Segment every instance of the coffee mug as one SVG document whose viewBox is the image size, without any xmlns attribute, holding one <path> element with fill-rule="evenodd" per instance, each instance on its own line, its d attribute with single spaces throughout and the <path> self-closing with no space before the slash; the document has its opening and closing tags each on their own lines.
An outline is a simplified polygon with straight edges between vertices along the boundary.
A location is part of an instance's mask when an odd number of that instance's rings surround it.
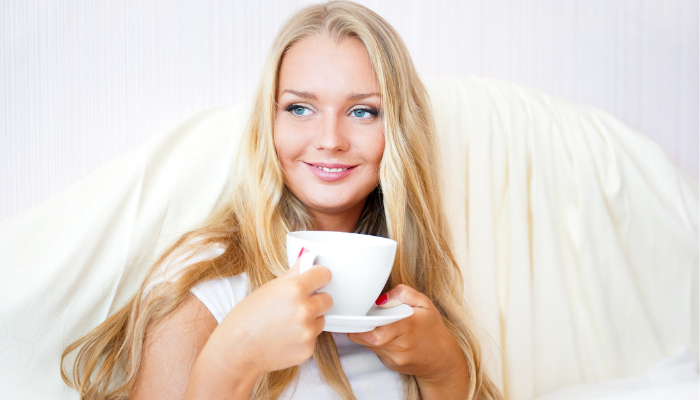
<svg viewBox="0 0 700 400">
<path fill-rule="evenodd" d="M 326 266 L 332 273 L 331 282 L 319 291 L 330 294 L 333 299 L 333 306 L 326 314 L 331 315 L 360 316 L 366 315 L 383 289 L 391 273 L 396 253 L 397 242 L 386 238 L 362 234 L 325 231 L 299 231 L 286 234 L 288 265 L 293 267 L 302 248 L 306 250 L 300 261 L 300 274 L 315 265 Z"/>
</svg>

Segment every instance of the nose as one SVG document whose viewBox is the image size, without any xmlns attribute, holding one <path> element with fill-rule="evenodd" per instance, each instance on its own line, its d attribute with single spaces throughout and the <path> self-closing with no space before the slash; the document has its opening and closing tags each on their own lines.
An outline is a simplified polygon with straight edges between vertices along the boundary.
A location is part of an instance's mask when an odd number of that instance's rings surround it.
<svg viewBox="0 0 700 400">
<path fill-rule="evenodd" d="M 332 152 L 345 151 L 349 150 L 349 142 L 347 137 L 343 119 L 335 115 L 328 115 L 323 116 L 321 126 L 320 125 L 314 140 L 314 147 L 319 150 L 324 150 Z"/>
</svg>

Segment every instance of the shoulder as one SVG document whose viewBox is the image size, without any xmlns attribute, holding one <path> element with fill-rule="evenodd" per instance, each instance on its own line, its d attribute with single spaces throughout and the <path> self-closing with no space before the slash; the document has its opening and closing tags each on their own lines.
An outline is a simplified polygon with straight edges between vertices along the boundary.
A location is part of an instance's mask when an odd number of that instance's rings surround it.
<svg viewBox="0 0 700 400">
<path fill-rule="evenodd" d="M 248 289 L 248 276 L 244 273 L 236 276 L 218 278 L 199 282 L 189 290 L 205 307 L 217 322 L 221 322 L 231 309 L 247 295 Z M 186 269 L 194 264 L 214 259 L 224 253 L 227 248 L 223 245 L 215 244 L 191 248 L 184 251 L 175 251 L 164 260 L 160 268 L 155 271 L 143 293 L 144 299 L 155 286 L 164 283 L 169 283 L 177 281 Z"/>
<path fill-rule="evenodd" d="M 190 294 L 185 299 L 174 311 L 165 318 L 154 323 L 149 333 L 147 342 L 158 341 L 164 338 L 180 341 L 182 338 L 198 346 L 204 344 L 217 325 L 216 321 L 208 311 L 204 304 L 194 296 Z M 184 325 L 185 329 L 181 329 Z"/>
<path fill-rule="evenodd" d="M 148 333 L 145 338 L 143 357 L 138 379 L 130 397 L 135 399 L 142 398 L 155 399 L 182 398 L 184 394 L 190 371 L 195 359 L 206 343 L 218 324 L 216 320 L 201 301 L 190 294 L 174 311 L 164 318 L 153 323 L 148 329 Z"/>
<path fill-rule="evenodd" d="M 190 243 L 184 243 L 180 249 L 176 249 L 163 261 L 162 266 L 155 277 L 155 280 L 160 279 L 163 281 L 170 282 L 177 280 L 185 269 L 194 264 L 214 259 L 223 254 L 226 250 L 225 244 L 218 244 L 194 245 Z"/>
<path fill-rule="evenodd" d="M 248 282 L 247 275 L 244 273 L 231 277 L 226 277 L 205 281 L 198 284 L 191 289 L 191 293 L 199 299 L 214 317 L 219 324 L 233 307 L 247 296 L 248 292 Z"/>
<path fill-rule="evenodd" d="M 226 249 L 224 245 L 219 245 L 215 244 L 197 247 L 193 247 L 188 242 L 182 244 L 179 248 L 173 249 L 165 258 L 156 269 L 152 271 L 146 280 L 147 284 L 143 292 L 142 298 L 145 298 L 150 291 L 156 286 L 168 282 L 174 282 L 178 280 L 186 269 L 192 265 L 201 262 L 214 259 L 224 253 Z"/>
<path fill-rule="evenodd" d="M 219 324 L 233 307 L 247 295 L 248 282 L 247 275 L 243 273 L 235 276 L 215 278 L 197 283 L 190 291 L 206 308 Z M 166 264 L 161 279 L 170 282 L 177 280 L 185 269 L 191 265 L 216 258 L 225 252 L 226 246 L 218 244 L 214 244 L 195 248 L 190 251 L 182 252 Z"/>
</svg>

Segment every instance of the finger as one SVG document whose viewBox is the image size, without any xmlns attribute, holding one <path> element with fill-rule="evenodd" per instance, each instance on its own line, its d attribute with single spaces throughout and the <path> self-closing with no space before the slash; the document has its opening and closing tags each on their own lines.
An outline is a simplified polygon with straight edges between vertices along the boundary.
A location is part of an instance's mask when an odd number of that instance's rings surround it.
<svg viewBox="0 0 700 400">
<path fill-rule="evenodd" d="M 318 333 L 317 336 L 322 332 L 325 327 L 325 317 L 322 315 L 317 318 L 316 319 L 314 323 L 314 327 Z"/>
<path fill-rule="evenodd" d="M 293 266 L 283 273 L 280 277 L 289 276 L 294 276 L 299 274 L 299 267 L 298 263 L 295 263 L 294 266 Z"/>
<path fill-rule="evenodd" d="M 308 251 L 302 250 L 303 254 L 299 258 L 298 263 L 299 261 L 299 267 L 300 273 L 305 272 L 314 266 L 314 262 L 317 256 L 315 253 Z"/>
<path fill-rule="evenodd" d="M 301 251 L 300 251 L 294 264 L 291 268 L 290 268 L 284 273 L 280 276 L 291 276 L 298 275 L 298 273 L 300 265 L 300 260 L 301 256 L 305 251 L 306 250 L 302 247 Z"/>
<path fill-rule="evenodd" d="M 428 309 L 433 307 L 432 303 L 426 296 L 406 285 L 400 284 L 388 292 L 381 295 L 376 300 L 375 304 L 381 308 L 390 308 L 395 307 L 401 304 L 405 304 L 414 307 L 424 308 Z"/>
<path fill-rule="evenodd" d="M 374 331 L 378 328 L 374 328 L 376 329 L 366 332 L 352 333 L 348 333 L 347 336 L 349 340 L 357 344 L 372 348 L 376 347 L 378 346 L 374 344 L 376 340 L 374 335 Z"/>
<path fill-rule="evenodd" d="M 332 298 L 329 294 L 325 293 L 317 293 L 312 295 L 310 300 L 312 309 L 314 311 L 314 315 L 321 315 L 325 314 L 329 310 L 330 310 L 333 304 Z"/>
<path fill-rule="evenodd" d="M 360 333 L 347 333 L 347 336 L 350 341 L 354 343 L 362 345 L 367 347 L 371 347 L 375 346 L 371 344 L 367 341 L 368 337 L 367 332 L 362 332 Z"/>
<path fill-rule="evenodd" d="M 329 284 L 332 278 L 332 275 L 330 271 L 327 267 L 316 265 L 307 271 L 303 273 L 298 275 L 298 279 L 300 279 L 304 288 L 308 293 L 312 293 L 323 288 L 324 287 Z"/>
<path fill-rule="evenodd" d="M 364 345 L 368 347 L 381 347 L 404 335 L 410 328 L 410 326 L 405 319 L 393 323 L 378 327 L 368 332 L 354 333 L 348 334 L 348 338 L 355 343 Z"/>
</svg>

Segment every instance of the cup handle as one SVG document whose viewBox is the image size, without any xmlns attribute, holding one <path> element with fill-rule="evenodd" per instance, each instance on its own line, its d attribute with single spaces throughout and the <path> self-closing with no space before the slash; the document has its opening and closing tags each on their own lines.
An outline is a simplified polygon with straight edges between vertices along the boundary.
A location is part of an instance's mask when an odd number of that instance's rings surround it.
<svg viewBox="0 0 700 400">
<path fill-rule="evenodd" d="M 317 255 L 316 253 L 310 251 L 306 251 L 301 257 L 299 267 L 299 273 L 303 273 L 313 267 L 315 259 L 316 259 Z"/>
</svg>

